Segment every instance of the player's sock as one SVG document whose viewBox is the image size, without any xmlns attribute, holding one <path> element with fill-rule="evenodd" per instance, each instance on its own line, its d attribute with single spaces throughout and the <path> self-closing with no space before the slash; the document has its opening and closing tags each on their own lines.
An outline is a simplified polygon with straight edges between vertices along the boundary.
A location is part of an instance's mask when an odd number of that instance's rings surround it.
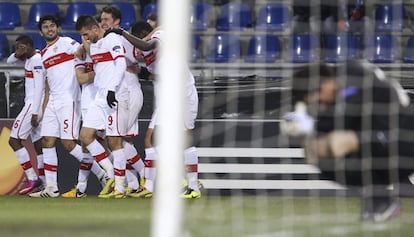
<svg viewBox="0 0 414 237">
<path fill-rule="evenodd" d="M 138 153 L 136 149 L 133 145 L 125 141 L 123 142 L 125 155 L 127 159 L 127 163 L 131 165 L 133 168 L 134 169 L 141 174 L 142 173 L 145 166 L 144 162 L 143 161 Z"/>
<path fill-rule="evenodd" d="M 101 180 L 106 174 L 105 170 L 94 160 L 93 159 L 92 167 L 91 168 L 91 172 L 99 179 L 97 180 Z M 90 155 L 92 158 L 92 159 L 94 158 Z"/>
<path fill-rule="evenodd" d="M 58 161 L 57 157 L 56 148 L 54 147 L 52 148 L 44 148 L 42 149 L 43 153 L 44 163 L 45 177 L 46 183 L 46 187 L 48 187 L 48 190 L 57 191 L 58 191 L 57 182 L 57 175 Z"/>
<path fill-rule="evenodd" d="M 81 162 L 80 163 L 78 177 L 78 182 L 76 187 L 81 193 L 85 193 L 86 191 L 88 179 L 92 167 L 93 157 L 89 154 L 91 153 L 83 153 L 83 158 Z"/>
<path fill-rule="evenodd" d="M 187 169 L 185 170 L 187 171 L 186 175 L 188 183 L 188 187 L 193 190 L 197 192 L 199 192 L 198 183 L 198 157 L 196 148 L 194 146 L 189 148 L 184 151 L 185 164 Z"/>
<path fill-rule="evenodd" d="M 32 166 L 30 159 L 30 156 L 26 148 L 24 147 L 23 147 L 16 151 L 15 152 L 15 153 L 28 179 L 34 181 L 38 179 L 38 177 L 33 167 Z"/>
<path fill-rule="evenodd" d="M 121 193 L 124 193 L 125 181 L 126 157 L 125 159 L 124 149 L 113 150 L 112 152 L 114 159 L 114 168 L 115 186 L 115 190 L 116 190 Z"/>
<path fill-rule="evenodd" d="M 154 183 L 156 174 L 156 170 L 155 163 L 157 159 L 157 152 L 155 148 L 153 147 L 151 148 L 147 148 L 145 149 L 146 157 L 144 162 L 145 166 L 145 187 L 148 191 L 153 192 L 154 190 Z"/>
<path fill-rule="evenodd" d="M 109 178 L 114 178 L 114 167 L 110 160 L 108 159 L 108 155 L 105 150 L 103 146 L 95 139 L 92 143 L 87 146 L 87 148 L 96 161 L 103 167 L 107 174 Z"/>
<path fill-rule="evenodd" d="M 135 170 L 131 167 L 133 169 L 129 169 L 127 164 L 126 175 L 125 173 L 127 183 L 127 187 L 131 188 L 131 189 L 135 190 L 139 189 L 139 182 L 137 176 L 133 173 L 135 173 Z"/>
<path fill-rule="evenodd" d="M 45 182 L 45 178 L 44 163 L 43 154 L 39 154 L 38 156 L 37 154 L 37 163 L 38 175 L 41 180 L 42 180 L 43 184 L 45 184 L 46 180 Z"/>
<path fill-rule="evenodd" d="M 112 164 L 114 160 L 113 157 L 112 153 L 108 153 L 108 159 L 109 159 Z"/>
<path fill-rule="evenodd" d="M 74 157 L 80 162 L 82 162 L 83 157 L 83 153 L 82 148 L 81 146 L 77 144 L 70 152 L 70 154 Z"/>
</svg>

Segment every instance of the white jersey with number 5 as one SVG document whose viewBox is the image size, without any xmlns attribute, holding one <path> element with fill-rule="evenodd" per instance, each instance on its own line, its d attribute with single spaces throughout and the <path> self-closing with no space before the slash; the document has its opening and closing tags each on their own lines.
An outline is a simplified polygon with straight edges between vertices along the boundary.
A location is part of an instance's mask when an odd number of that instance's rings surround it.
<svg viewBox="0 0 414 237">
<path fill-rule="evenodd" d="M 41 52 L 43 65 L 45 70 L 50 93 L 49 100 L 44 113 L 43 124 L 47 124 L 47 126 L 42 126 L 41 135 L 46 136 L 57 137 L 63 139 L 73 140 L 78 139 L 80 122 L 80 108 L 79 103 L 80 87 L 75 75 L 74 64 L 74 54 L 79 46 L 78 42 L 71 38 L 59 36 L 54 42 L 48 44 Z"/>
</svg>

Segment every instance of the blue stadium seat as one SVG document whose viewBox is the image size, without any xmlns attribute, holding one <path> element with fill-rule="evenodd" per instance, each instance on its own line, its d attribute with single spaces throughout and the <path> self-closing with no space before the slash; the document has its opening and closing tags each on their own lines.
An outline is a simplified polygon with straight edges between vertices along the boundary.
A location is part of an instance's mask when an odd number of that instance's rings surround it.
<svg viewBox="0 0 414 237">
<path fill-rule="evenodd" d="M 245 58 L 245 62 L 256 63 L 274 63 L 280 54 L 280 43 L 279 38 L 275 35 L 265 34 L 260 35 L 255 35 L 250 38 L 248 45 L 247 54 Z"/>
<path fill-rule="evenodd" d="M 192 4 L 192 9 L 190 18 L 190 22 L 192 26 L 192 29 L 196 31 L 204 31 L 208 29 L 210 25 L 209 24 L 209 20 L 210 12 L 211 14 L 213 8 L 212 7 L 209 3 L 200 2 L 196 2 Z"/>
<path fill-rule="evenodd" d="M 316 35 L 306 34 L 294 34 L 289 37 L 285 52 L 286 52 L 285 59 L 286 62 L 297 63 L 308 63 L 318 59 L 317 50 L 319 47 L 319 39 Z"/>
<path fill-rule="evenodd" d="M 377 6 L 375 10 L 375 31 L 380 32 L 402 31 L 404 26 L 404 20 L 406 16 L 406 11 L 404 5 L 401 3 L 389 3 L 383 4 Z"/>
<path fill-rule="evenodd" d="M 2 60 L 8 57 L 10 53 L 10 48 L 7 36 L 4 34 L 0 33 L 0 60 Z"/>
<path fill-rule="evenodd" d="M 82 43 L 81 35 L 79 33 L 75 32 L 64 32 L 66 33 L 62 33 L 62 37 L 63 36 L 69 37 L 75 40 L 80 43 Z"/>
<path fill-rule="evenodd" d="M 351 34 L 330 34 L 325 36 L 325 45 L 323 49 L 324 55 L 324 61 L 328 63 L 336 63 L 359 58 L 360 52 L 360 48 L 358 39 L 355 35 Z"/>
<path fill-rule="evenodd" d="M 36 32 L 32 32 L 34 33 L 23 33 L 26 35 L 32 38 L 34 46 L 36 49 L 41 50 L 46 46 L 46 42 L 42 36 L 38 33 Z"/>
<path fill-rule="evenodd" d="M 404 49 L 403 62 L 406 63 L 414 63 L 414 36 L 409 36 L 408 40 L 407 41 L 406 45 Z"/>
<path fill-rule="evenodd" d="M 217 18 L 216 25 L 216 31 L 237 31 L 244 30 L 251 26 L 252 21 L 251 16 L 251 11 L 250 6 L 244 3 L 234 2 L 229 2 L 229 3 L 222 5 L 220 8 L 219 14 Z"/>
<path fill-rule="evenodd" d="M 395 35 L 388 34 L 376 34 L 370 35 L 365 36 L 365 58 L 369 61 L 373 63 L 393 63 L 399 56 L 399 52 L 398 41 Z"/>
<path fill-rule="evenodd" d="M 116 6 L 121 10 L 122 14 L 122 18 L 121 27 L 127 30 L 129 30 L 133 23 L 134 24 L 136 21 L 136 12 L 133 4 L 129 2 L 114 2 L 110 4 Z"/>
<path fill-rule="evenodd" d="M 12 30 L 16 28 L 14 27 L 21 25 L 21 19 L 20 10 L 18 4 L 15 2 L 0 2 L 0 30 Z"/>
<path fill-rule="evenodd" d="M 276 31 L 283 31 L 288 28 L 291 20 L 291 14 L 288 8 L 282 3 L 269 3 L 260 7 L 258 11 L 255 29 L 257 30 Z"/>
<path fill-rule="evenodd" d="M 95 4 L 92 2 L 74 2 L 70 3 L 66 11 L 66 14 L 62 25 L 62 29 L 69 30 L 75 30 L 75 24 L 79 16 L 84 14 L 89 15 L 94 15 L 98 12 L 97 11 Z"/>
<path fill-rule="evenodd" d="M 211 42 L 208 46 L 206 58 L 206 62 L 223 63 L 228 63 L 233 62 L 240 58 L 241 48 L 241 44 L 240 39 L 238 36 L 230 34 L 222 34 L 218 33 L 212 36 Z"/>
<path fill-rule="evenodd" d="M 59 8 L 57 3 L 53 2 L 38 2 L 32 4 L 29 10 L 29 13 L 26 24 L 24 25 L 24 29 L 35 30 L 39 29 L 38 28 L 38 23 L 41 17 L 45 15 L 52 15 L 59 16 Z"/>
<path fill-rule="evenodd" d="M 199 50 L 201 43 L 201 39 L 200 35 L 193 35 L 192 38 L 192 45 L 191 49 L 190 62 L 196 62 L 198 60 L 199 56 Z"/>
<path fill-rule="evenodd" d="M 142 20 L 146 20 L 148 15 L 151 13 L 157 13 L 158 9 L 158 7 L 156 3 L 149 3 L 147 4 L 146 4 L 142 10 L 141 20 L 142 18 Z"/>
</svg>

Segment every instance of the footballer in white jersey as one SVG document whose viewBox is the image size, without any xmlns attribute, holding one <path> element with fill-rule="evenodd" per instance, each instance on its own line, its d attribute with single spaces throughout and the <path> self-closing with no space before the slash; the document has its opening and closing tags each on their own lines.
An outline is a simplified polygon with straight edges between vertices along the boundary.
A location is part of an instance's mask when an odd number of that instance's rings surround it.
<svg viewBox="0 0 414 237">
<path fill-rule="evenodd" d="M 30 57 L 26 59 L 24 63 L 25 81 L 25 98 L 24 100 L 25 104 L 21 111 L 17 116 L 13 125 L 11 133 L 11 137 L 26 140 L 30 134 L 32 142 L 35 142 L 41 139 L 40 132 L 41 126 L 33 127 L 31 123 L 32 115 L 37 115 L 37 119 L 40 124 L 43 112 L 42 111 L 42 107 L 44 91 L 44 72 L 40 54 L 37 53 Z M 13 58 L 15 53 L 13 53 L 9 58 Z"/>
<path fill-rule="evenodd" d="M 124 75 L 123 83 L 127 88 L 129 94 L 128 97 L 129 98 L 128 103 L 129 112 L 128 117 L 128 130 L 126 136 L 131 137 L 138 136 L 139 130 L 138 117 L 143 105 L 143 95 L 138 77 L 138 53 L 134 46 L 128 41 L 122 37 L 123 47 L 124 45 L 127 67 L 127 69 Z"/>
<path fill-rule="evenodd" d="M 84 119 L 84 127 L 88 127 L 100 130 L 105 129 L 107 136 L 122 136 L 127 133 L 128 125 L 128 107 L 127 103 L 128 99 L 128 90 L 122 83 L 123 77 L 126 67 L 124 51 L 122 46 L 121 39 L 117 34 L 111 34 L 106 37 L 99 39 L 96 43 L 92 43 L 90 47 L 90 52 L 94 67 L 95 75 L 94 84 L 97 91 L 94 102 L 90 106 L 90 113 L 88 112 Z M 107 95 L 108 91 L 114 91 L 116 96 L 117 106 L 113 108 L 110 108 L 107 103 Z M 114 62 L 114 61 L 118 59 L 124 63 L 118 68 Z"/>
<path fill-rule="evenodd" d="M 184 128 L 186 131 L 188 137 L 186 147 L 184 151 L 184 156 L 187 173 L 186 176 L 188 183 L 186 190 L 181 196 L 184 198 L 199 198 L 201 195 L 198 185 L 198 155 L 192 139 L 194 126 L 198 108 L 198 97 L 196 88 L 194 84 L 194 77 L 188 68 L 187 80 L 185 87 L 185 98 L 186 104 L 184 105 L 185 115 Z M 145 22 L 136 22 L 132 27 L 132 34 L 126 31 L 120 30 L 111 31 L 113 32 L 122 35 L 136 47 L 145 52 L 144 58 L 147 65 L 148 71 L 156 75 L 158 74 L 157 69 L 157 62 L 164 59 L 157 58 L 156 51 L 149 52 L 155 50 L 162 41 L 163 31 L 157 30 L 153 33 L 150 40 L 146 41 L 141 39 L 146 36 L 142 32 L 151 32 L 151 27 Z M 145 139 L 146 157 L 145 161 L 146 165 L 145 175 L 146 179 L 145 187 L 135 196 L 140 197 L 152 197 L 153 188 L 154 184 L 156 169 L 153 165 L 153 162 L 158 159 L 157 154 L 156 147 L 153 147 L 151 141 L 153 128 L 149 127 L 147 131 Z M 154 93 L 157 100 L 159 93 L 159 78 L 155 75 L 154 86 Z M 156 124 L 158 119 L 156 109 L 151 122 Z"/>
<path fill-rule="evenodd" d="M 47 81 L 49 88 L 49 99 L 44 116 L 44 123 L 49 125 L 42 128 L 42 136 L 59 137 L 57 138 L 72 140 L 76 140 L 78 137 L 80 122 L 80 110 L 79 102 L 80 88 L 75 76 L 74 65 L 74 54 L 80 44 L 69 37 L 62 37 L 58 36 L 55 41 L 48 44 L 41 52 L 43 64 L 46 72 Z"/>
<path fill-rule="evenodd" d="M 196 90 L 194 77 L 189 69 L 187 69 L 187 79 L 185 82 L 185 106 L 184 125 L 185 129 L 194 129 L 195 125 L 195 120 L 197 116 L 198 108 L 198 95 Z M 142 51 L 142 56 L 146 64 L 148 71 L 155 75 L 159 74 L 158 67 L 157 48 L 149 51 Z M 164 34 L 162 30 L 157 30 L 151 35 L 151 40 L 155 40 L 162 43 L 163 35 Z M 157 79 L 153 81 L 154 87 L 154 94 L 157 99 L 159 92 L 159 82 Z M 150 127 L 151 128 L 158 124 L 157 119 L 156 110 L 155 110 L 151 120 Z"/>
<path fill-rule="evenodd" d="M 128 105 L 129 111 L 128 117 L 128 121 L 129 127 L 126 136 L 131 137 L 138 135 L 138 116 L 143 104 L 143 96 L 138 78 L 139 67 L 137 57 L 138 56 L 134 47 L 130 42 L 121 36 L 127 67 L 122 84 L 123 87 L 127 88 L 129 94 Z M 102 29 L 106 31 L 110 28 L 117 28 L 121 25 L 122 14 L 119 8 L 113 5 L 105 6 L 101 11 L 101 18 L 100 25 Z"/>
<path fill-rule="evenodd" d="M 46 79 L 45 100 L 47 103 L 43 116 L 43 125 L 41 129 L 42 141 L 42 150 L 43 154 L 46 186 L 45 189 L 39 192 L 28 194 L 32 197 L 51 197 L 55 198 L 60 196 L 57 178 L 58 162 L 56 147 L 56 140 L 59 138 L 65 150 L 66 150 L 79 161 L 83 159 L 82 148 L 76 142 L 79 136 L 80 120 L 80 108 L 79 103 L 80 87 L 76 79 L 74 67 L 74 56 L 80 45 L 74 39 L 59 36 L 59 20 L 53 15 L 45 15 L 40 18 L 38 24 L 39 32 L 46 41 L 46 46 L 41 52 L 42 61 L 45 72 Z"/>
<path fill-rule="evenodd" d="M 103 147 L 97 147 L 97 142 L 94 136 L 95 130 L 105 129 L 109 145 L 112 151 L 113 159 L 113 168 L 112 172 L 114 187 L 113 192 L 109 191 L 110 187 L 105 186 L 99 196 L 100 198 L 124 197 L 126 160 L 123 144 L 123 137 L 126 133 L 128 128 L 128 89 L 122 86 L 122 82 L 126 68 L 126 62 L 121 37 L 115 34 L 109 34 L 104 37 L 105 32 L 100 26 L 98 22 L 91 16 L 84 15 L 79 17 L 76 23 L 76 28 L 85 40 L 90 41 L 90 55 L 93 62 L 95 75 L 94 80 L 94 84 L 97 89 L 97 93 L 94 100 L 91 104 L 84 120 L 81 132 L 81 140 L 96 159 L 100 156 L 100 153 L 107 158 Z"/>
<path fill-rule="evenodd" d="M 134 170 L 142 174 L 144 168 L 144 164 L 133 143 L 132 138 L 138 135 L 139 130 L 138 121 L 138 116 L 143 104 L 143 96 L 138 78 L 139 67 L 137 59 L 137 55 L 135 49 L 125 38 L 121 37 L 125 54 L 127 67 L 123 78 L 122 85 L 128 90 L 128 130 L 123 139 L 124 153 L 127 159 L 128 167 L 127 165 L 126 176 L 129 190 L 126 195 L 128 195 L 139 190 L 139 183 L 136 176 L 133 174 Z M 100 18 L 100 24 L 102 29 L 106 30 L 109 28 L 119 28 L 122 20 L 122 14 L 120 9 L 113 5 L 102 7 Z"/>
<path fill-rule="evenodd" d="M 16 38 L 16 49 L 15 53 L 11 54 L 7 60 L 8 64 L 24 64 L 25 82 L 25 92 L 24 105 L 21 111 L 17 116 L 12 126 L 11 134 L 9 139 L 9 143 L 15 154 L 27 178 L 26 187 L 19 190 L 19 194 L 24 195 L 35 191 L 40 188 L 44 180 L 43 158 L 40 133 L 42 112 L 42 106 L 44 91 L 44 85 L 45 81 L 43 68 L 40 54 L 34 48 L 33 41 L 29 36 L 21 35 Z M 30 156 L 28 151 L 21 141 L 27 140 L 30 135 L 33 144 L 37 155 L 37 167 L 38 175 L 35 171 L 31 162 Z"/>
</svg>

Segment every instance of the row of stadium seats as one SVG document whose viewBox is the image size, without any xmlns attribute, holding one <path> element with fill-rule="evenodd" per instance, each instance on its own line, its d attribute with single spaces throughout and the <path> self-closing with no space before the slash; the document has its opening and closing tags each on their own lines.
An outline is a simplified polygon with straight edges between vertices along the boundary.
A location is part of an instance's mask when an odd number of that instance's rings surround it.
<svg viewBox="0 0 414 237">
<path fill-rule="evenodd" d="M 318 36 L 309 34 L 295 34 L 286 38 L 281 37 L 273 34 L 259 34 L 249 37 L 246 48 L 245 49 L 242 40 L 238 35 L 221 33 L 218 33 L 210 37 L 200 37 L 200 35 L 193 35 L 192 44 L 192 52 L 190 58 L 191 62 L 231 63 L 241 59 L 248 63 L 274 63 L 282 58 L 284 62 L 301 63 L 306 63 L 321 59 L 326 62 L 335 63 L 351 59 L 365 58 L 374 63 L 394 63 L 401 59 L 405 63 L 414 63 L 414 36 L 409 36 L 406 42 L 399 42 L 397 36 L 389 34 L 378 34 L 362 36 L 351 34 L 326 35 L 321 40 Z M 0 60 L 7 58 L 11 51 L 6 34 L 0 34 Z M 42 49 L 45 45 L 45 40 L 37 33 L 25 33 L 34 39 L 35 48 Z M 62 35 L 71 37 L 80 42 L 80 34 L 67 32 Z M 399 48 L 403 44 L 403 50 Z"/>
<path fill-rule="evenodd" d="M 292 18 L 293 14 L 290 7 L 282 2 L 270 2 L 260 5 L 253 9 L 245 3 L 234 1 L 221 6 L 215 16 L 213 8 L 210 4 L 203 2 L 193 2 L 190 21 L 194 31 L 204 31 L 212 27 L 217 31 L 242 31 L 251 28 L 262 31 L 283 31 L 291 26 Z M 408 16 L 406 8 L 403 3 L 394 3 L 377 4 L 375 8 L 374 15 L 369 17 L 374 19 L 375 31 L 382 32 L 402 31 L 404 27 L 404 22 Z M 411 27 L 414 32 L 414 23 Z"/>
<path fill-rule="evenodd" d="M 31 5 L 29 11 L 26 21 L 23 25 L 24 29 L 29 30 L 37 30 L 37 24 L 41 16 L 48 14 L 55 15 L 62 18 L 62 29 L 67 30 L 74 30 L 74 25 L 78 17 L 83 14 L 94 15 L 97 13 L 97 8 L 94 2 L 70 2 L 62 17 L 61 10 L 58 3 L 54 2 L 36 2 Z M 22 25 L 20 9 L 18 3 L 14 2 L 0 2 L 0 30 L 13 30 L 18 26 Z M 118 6 L 121 10 L 123 19 L 121 26 L 126 29 L 129 29 L 132 24 L 137 21 L 135 6 L 130 2 L 118 2 L 116 1 L 109 4 Z M 156 4 L 151 3 L 144 7 L 142 16 L 144 20 L 148 14 L 156 11 Z"/>
<path fill-rule="evenodd" d="M 353 34 L 329 34 L 321 37 L 309 34 L 294 34 L 285 38 L 272 34 L 259 34 L 251 36 L 245 46 L 238 35 L 221 33 L 218 33 L 209 38 L 202 38 L 198 35 L 194 35 L 193 40 L 193 49 L 191 57 L 192 62 L 229 63 L 235 62 L 260 63 L 273 63 L 277 62 L 300 63 L 308 63 L 317 60 L 322 60 L 329 63 L 337 63 L 352 59 L 366 59 L 374 63 L 395 63 L 399 62 L 408 63 L 414 63 L 414 35 L 410 36 L 406 39 L 402 39 L 394 35 L 390 34 L 357 35 Z M 207 40 L 205 48 L 201 47 L 203 40 Z"/>
<path fill-rule="evenodd" d="M 290 8 L 282 2 L 270 2 L 257 6 L 256 9 L 251 9 L 248 4 L 235 1 L 219 6 L 217 14 L 212 5 L 201 1 L 192 3 L 190 22 L 194 31 L 204 31 L 213 27 L 218 31 L 223 31 L 244 30 L 253 26 L 255 30 L 276 31 L 284 31 L 289 27 L 292 19 L 292 13 Z M 376 31 L 402 31 L 407 12 L 403 3 L 387 3 L 385 4 L 380 4 L 376 6 L 374 15 Z M 79 15 L 84 14 L 94 15 L 97 11 L 96 6 L 93 2 L 71 2 L 63 15 L 63 29 L 74 30 L 74 23 Z M 19 6 L 16 2 L 0 2 L 0 30 L 14 29 L 17 26 L 21 25 L 21 18 Z M 40 2 L 31 4 L 28 17 L 24 25 L 24 29 L 36 29 L 37 23 L 40 17 L 45 14 L 60 14 L 59 4 L 55 2 Z M 136 21 L 136 10 L 131 2 L 116 2 L 110 3 L 120 7 L 123 15 L 123 19 L 122 26 L 127 29 Z M 157 3 L 150 3 L 144 7 L 142 17 L 144 20 L 149 13 L 157 11 Z M 255 19 L 252 18 L 252 10 L 255 10 Z"/>
</svg>

